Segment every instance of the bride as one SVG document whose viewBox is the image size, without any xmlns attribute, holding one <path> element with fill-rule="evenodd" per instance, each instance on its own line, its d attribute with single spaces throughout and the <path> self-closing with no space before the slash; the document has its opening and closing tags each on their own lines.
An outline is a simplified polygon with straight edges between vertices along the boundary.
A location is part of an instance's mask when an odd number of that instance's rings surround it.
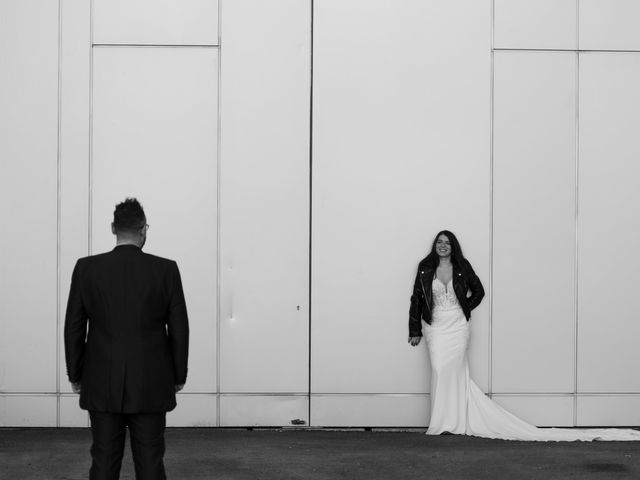
<svg viewBox="0 0 640 480">
<path fill-rule="evenodd" d="M 511 414 L 486 396 L 469 376 L 467 353 L 469 342 L 469 320 L 473 309 L 479 305 L 484 295 L 482 284 L 468 261 L 464 257 L 458 241 L 452 232 L 445 230 L 436 235 L 430 252 L 419 264 L 411 300 L 409 327 L 409 343 L 416 347 L 422 339 L 422 319 L 432 370 L 430 395 L 431 399 L 431 414 L 427 435 L 435 435 L 445 433 L 462 434 L 509 440 L 563 441 L 585 440 L 640 440 L 640 431 L 629 429 L 584 429 L 538 428 Z"/>
</svg>

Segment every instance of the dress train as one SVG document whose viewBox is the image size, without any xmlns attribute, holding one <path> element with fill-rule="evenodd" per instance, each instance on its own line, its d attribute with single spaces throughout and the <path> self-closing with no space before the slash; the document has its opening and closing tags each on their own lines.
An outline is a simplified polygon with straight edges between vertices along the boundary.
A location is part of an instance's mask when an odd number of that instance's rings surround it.
<svg viewBox="0 0 640 480">
<path fill-rule="evenodd" d="M 448 290 L 439 280 L 434 280 L 433 289 L 435 307 L 432 316 L 432 324 L 424 326 L 424 332 L 428 347 L 432 368 L 431 391 L 431 417 L 427 434 L 436 435 L 445 432 L 508 440 L 545 441 L 590 441 L 594 440 L 611 441 L 640 441 L 640 431 L 631 429 L 619 429 L 615 428 L 601 429 L 537 428 L 512 414 L 486 396 L 470 377 L 469 372 L 467 354 L 469 339 L 469 325 L 450 287 Z"/>
</svg>

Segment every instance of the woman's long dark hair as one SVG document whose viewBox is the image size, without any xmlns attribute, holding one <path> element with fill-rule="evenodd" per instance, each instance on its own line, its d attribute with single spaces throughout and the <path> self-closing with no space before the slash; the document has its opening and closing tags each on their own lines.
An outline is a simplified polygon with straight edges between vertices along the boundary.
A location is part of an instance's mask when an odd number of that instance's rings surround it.
<svg viewBox="0 0 640 480">
<path fill-rule="evenodd" d="M 443 230 L 438 232 L 432 243 L 431 251 L 421 262 L 433 267 L 437 267 L 439 263 L 439 257 L 436 251 L 436 247 L 437 241 L 440 235 L 445 235 L 448 239 L 450 243 L 452 252 L 451 253 L 451 262 L 457 266 L 461 266 L 465 259 L 459 242 L 454 234 L 448 230 Z"/>
</svg>

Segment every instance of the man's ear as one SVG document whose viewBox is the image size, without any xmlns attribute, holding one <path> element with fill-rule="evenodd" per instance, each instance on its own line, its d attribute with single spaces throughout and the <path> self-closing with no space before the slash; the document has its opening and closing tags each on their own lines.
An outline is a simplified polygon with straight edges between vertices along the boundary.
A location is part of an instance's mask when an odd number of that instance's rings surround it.
<svg viewBox="0 0 640 480">
<path fill-rule="evenodd" d="M 116 229 L 114 224 L 112 221 L 111 226 L 111 230 L 114 235 L 116 234 Z"/>
</svg>

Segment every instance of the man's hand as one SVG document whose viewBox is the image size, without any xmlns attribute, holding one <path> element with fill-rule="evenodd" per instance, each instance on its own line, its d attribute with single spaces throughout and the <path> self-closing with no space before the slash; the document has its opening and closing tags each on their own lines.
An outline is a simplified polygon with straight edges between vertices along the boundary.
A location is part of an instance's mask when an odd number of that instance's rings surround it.
<svg viewBox="0 0 640 480">
<path fill-rule="evenodd" d="M 420 342 L 422 338 L 423 337 L 417 336 L 413 337 L 409 337 L 408 342 L 413 346 L 417 346 Z"/>
<path fill-rule="evenodd" d="M 184 388 L 185 385 L 183 384 L 176 384 L 175 387 L 175 391 L 176 393 L 180 391 Z"/>
<path fill-rule="evenodd" d="M 81 391 L 81 382 L 71 382 L 71 385 L 73 393 L 79 394 Z"/>
</svg>

